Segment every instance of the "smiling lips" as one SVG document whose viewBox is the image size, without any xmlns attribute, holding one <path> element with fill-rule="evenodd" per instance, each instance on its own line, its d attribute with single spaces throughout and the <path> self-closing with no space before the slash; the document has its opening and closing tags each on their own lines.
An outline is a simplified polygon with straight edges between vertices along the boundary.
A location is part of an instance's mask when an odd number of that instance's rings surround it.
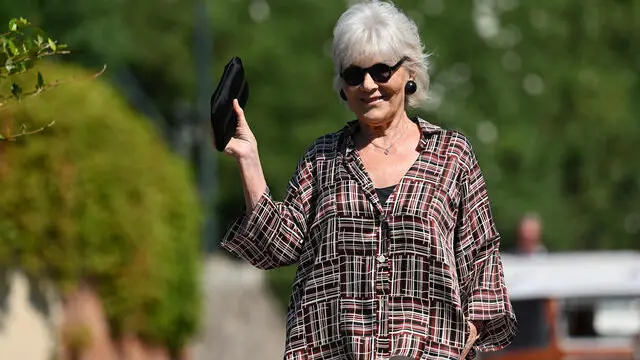
<svg viewBox="0 0 640 360">
<path fill-rule="evenodd" d="M 382 100 L 385 98 L 382 96 L 377 96 L 373 97 L 361 99 L 364 103 L 369 104 L 376 102 L 380 100 Z"/>
</svg>

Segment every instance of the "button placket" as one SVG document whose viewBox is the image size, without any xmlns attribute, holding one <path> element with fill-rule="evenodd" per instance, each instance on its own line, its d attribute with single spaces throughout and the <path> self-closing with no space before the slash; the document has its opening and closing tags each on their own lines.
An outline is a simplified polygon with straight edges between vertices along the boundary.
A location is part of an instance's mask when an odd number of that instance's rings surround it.
<svg viewBox="0 0 640 360">
<path fill-rule="evenodd" d="M 378 247 L 378 254 L 377 258 L 383 257 L 382 261 L 385 261 L 387 250 L 387 246 L 389 234 L 388 224 L 386 216 L 383 213 L 378 216 L 380 232 Z"/>
<path fill-rule="evenodd" d="M 376 294 L 379 296 L 388 295 L 390 292 L 391 283 L 390 285 L 390 268 L 389 259 L 387 253 L 387 229 L 388 225 L 385 216 L 382 214 L 379 215 L 380 223 L 380 231 L 381 233 L 379 239 L 378 253 L 376 257 Z"/>
<path fill-rule="evenodd" d="M 378 356 L 382 356 L 384 359 L 388 355 L 391 345 L 389 333 L 389 321 L 388 317 L 389 311 L 389 301 L 388 296 L 381 296 L 378 300 L 378 318 L 379 320 L 377 326 L 378 338 L 376 344 L 376 352 Z"/>
</svg>

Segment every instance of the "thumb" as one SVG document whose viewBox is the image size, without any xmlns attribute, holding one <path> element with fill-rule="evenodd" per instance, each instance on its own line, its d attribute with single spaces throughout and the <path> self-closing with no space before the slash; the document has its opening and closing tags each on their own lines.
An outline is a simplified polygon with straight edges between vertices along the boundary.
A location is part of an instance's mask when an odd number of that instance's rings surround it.
<svg viewBox="0 0 640 360">
<path fill-rule="evenodd" d="M 237 99 L 233 99 L 233 104 L 234 110 L 238 119 L 239 127 L 240 125 L 245 126 L 246 124 L 246 120 L 243 109 L 241 107 Z"/>
</svg>

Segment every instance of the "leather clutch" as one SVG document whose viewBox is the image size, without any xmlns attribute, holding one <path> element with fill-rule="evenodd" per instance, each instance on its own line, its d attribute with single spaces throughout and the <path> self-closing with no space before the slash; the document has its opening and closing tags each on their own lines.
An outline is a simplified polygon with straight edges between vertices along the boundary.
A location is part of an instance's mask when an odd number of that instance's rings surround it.
<svg viewBox="0 0 640 360">
<path fill-rule="evenodd" d="M 244 109 L 247 103 L 249 94 L 249 88 L 248 83 L 245 78 L 244 68 L 241 59 L 235 55 L 224 67 L 223 73 L 211 98 L 211 125 L 213 130 L 216 148 L 221 153 L 225 148 L 236 131 L 238 120 L 235 112 L 233 108 L 233 100 L 238 99 L 239 105 Z"/>
</svg>

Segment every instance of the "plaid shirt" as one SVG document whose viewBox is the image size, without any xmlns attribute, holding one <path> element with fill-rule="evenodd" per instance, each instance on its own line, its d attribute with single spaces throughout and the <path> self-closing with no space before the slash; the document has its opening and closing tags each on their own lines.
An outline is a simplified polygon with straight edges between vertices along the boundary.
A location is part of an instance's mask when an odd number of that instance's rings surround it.
<svg viewBox="0 0 640 360">
<path fill-rule="evenodd" d="M 417 118 L 422 134 L 418 147 L 420 155 L 383 205 L 379 199 L 350 137 L 358 127 L 357 121 L 350 121 L 341 131 L 321 137 L 307 150 L 290 182 L 284 202 L 273 201 L 267 188 L 256 207 L 233 222 L 221 245 L 259 268 L 267 269 L 298 263 L 287 316 L 285 360 L 347 359 L 368 360 L 385 360 L 398 354 L 413 359 L 457 359 L 467 339 L 467 320 L 484 321 L 476 349 L 483 351 L 498 350 L 509 344 L 515 335 L 517 324 L 504 283 L 502 265 L 499 253 L 499 235 L 493 220 L 484 180 L 470 143 L 462 133 L 442 129 Z"/>
</svg>

